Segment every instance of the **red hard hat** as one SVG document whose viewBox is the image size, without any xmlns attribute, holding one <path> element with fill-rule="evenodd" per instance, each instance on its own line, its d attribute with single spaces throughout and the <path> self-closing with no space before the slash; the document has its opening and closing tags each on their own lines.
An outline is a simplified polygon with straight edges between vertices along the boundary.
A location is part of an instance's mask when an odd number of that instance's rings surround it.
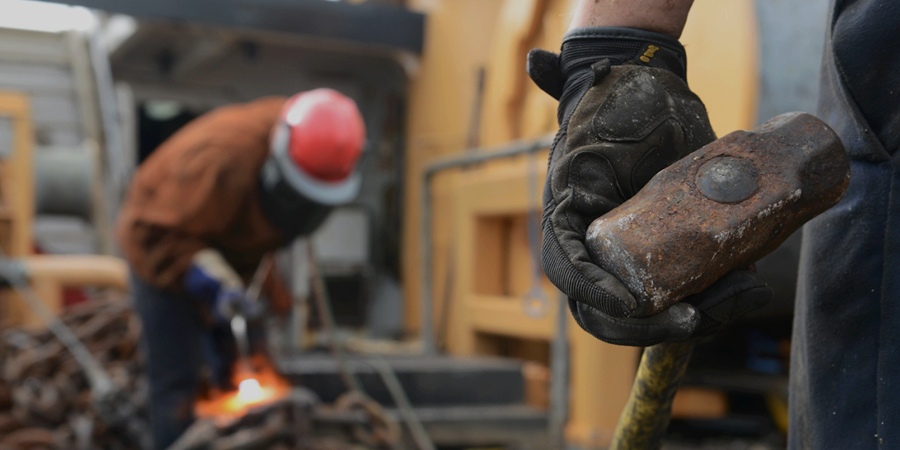
<svg viewBox="0 0 900 450">
<path fill-rule="evenodd" d="M 321 88 L 297 94 L 287 101 L 282 111 L 281 122 L 288 126 L 287 155 L 305 173 L 318 180 L 329 182 L 336 182 L 346 179 L 353 171 L 362 151 L 366 135 L 364 122 L 355 102 L 347 96 L 331 89 Z"/>
</svg>

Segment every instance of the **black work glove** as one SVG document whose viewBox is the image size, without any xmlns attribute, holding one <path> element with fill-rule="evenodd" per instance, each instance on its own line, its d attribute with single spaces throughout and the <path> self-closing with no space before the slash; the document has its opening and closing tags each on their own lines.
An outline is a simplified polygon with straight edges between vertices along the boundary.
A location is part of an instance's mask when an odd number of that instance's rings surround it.
<svg viewBox="0 0 900 450">
<path fill-rule="evenodd" d="M 533 49 L 528 58 L 530 76 L 541 89 L 560 100 L 558 117 L 561 127 L 553 144 L 544 192 L 542 266 L 549 279 L 569 297 L 570 308 L 579 325 L 599 339 L 619 345 L 648 346 L 667 340 L 681 340 L 713 334 L 720 326 L 767 303 L 773 293 L 755 274 L 741 270 L 728 275 L 710 288 L 651 317 L 631 317 L 637 306 L 635 298 L 619 280 L 592 262 L 583 242 L 590 223 L 634 195 L 660 170 L 716 139 L 703 104 L 685 83 L 686 69 L 684 49 L 676 39 L 656 33 L 624 28 L 600 27 L 576 29 L 565 37 L 560 55 Z"/>
</svg>

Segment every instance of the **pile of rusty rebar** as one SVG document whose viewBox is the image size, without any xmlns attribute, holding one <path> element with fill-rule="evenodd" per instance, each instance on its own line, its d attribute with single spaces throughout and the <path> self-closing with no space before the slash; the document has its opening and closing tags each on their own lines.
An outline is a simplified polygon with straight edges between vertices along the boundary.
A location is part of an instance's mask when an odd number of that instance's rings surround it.
<svg viewBox="0 0 900 450">
<path fill-rule="evenodd" d="M 88 302 L 72 307 L 60 318 L 97 360 L 112 380 L 117 392 L 126 396 L 117 400 L 128 403 L 128 428 L 121 423 L 111 426 L 91 390 L 89 379 L 73 356 L 50 331 L 21 328 L 0 328 L 0 450 L 140 450 L 148 444 L 144 437 L 135 438 L 135 420 L 143 431 L 148 423 L 147 416 L 148 385 L 143 372 L 143 357 L 138 347 L 141 330 L 139 321 L 125 299 L 108 297 L 97 297 Z M 198 420 L 172 448 L 178 450 L 214 449 L 218 450 L 295 449 L 315 450 L 382 449 L 398 448 L 401 433 L 397 422 L 376 403 L 358 392 L 347 393 L 332 405 L 322 404 L 311 391 L 295 387 L 287 397 L 271 404 L 253 408 L 247 414 L 227 420 L 218 417 Z"/>
<path fill-rule="evenodd" d="M 48 330 L 0 329 L 0 450 L 135 449 L 128 436 L 104 422 L 92 398 L 89 384 L 82 369 L 68 351 Z M 135 406 L 139 420 L 146 417 L 147 384 L 142 374 L 143 359 L 138 349 L 140 323 L 123 299 L 100 298 L 73 307 L 64 313 L 62 319 L 106 369 L 116 386 L 130 398 L 125 399 Z"/>
<path fill-rule="evenodd" d="M 242 416 L 229 418 L 224 417 L 199 419 L 168 450 L 387 450 L 403 448 L 401 441 L 401 431 L 396 421 L 379 405 L 364 395 L 353 392 L 344 394 L 333 404 L 322 404 L 314 393 L 301 387 L 295 387 L 287 397 L 271 403 L 251 408 Z"/>
</svg>

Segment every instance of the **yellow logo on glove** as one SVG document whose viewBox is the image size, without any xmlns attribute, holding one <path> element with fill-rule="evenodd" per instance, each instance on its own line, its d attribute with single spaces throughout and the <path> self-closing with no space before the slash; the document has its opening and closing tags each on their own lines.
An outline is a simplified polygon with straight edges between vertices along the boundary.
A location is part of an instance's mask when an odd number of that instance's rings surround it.
<svg viewBox="0 0 900 450">
<path fill-rule="evenodd" d="M 648 45 L 647 49 L 644 53 L 639 59 L 643 62 L 645 63 L 649 63 L 651 59 L 654 56 L 655 52 L 659 50 L 659 47 L 652 45 Z"/>
</svg>

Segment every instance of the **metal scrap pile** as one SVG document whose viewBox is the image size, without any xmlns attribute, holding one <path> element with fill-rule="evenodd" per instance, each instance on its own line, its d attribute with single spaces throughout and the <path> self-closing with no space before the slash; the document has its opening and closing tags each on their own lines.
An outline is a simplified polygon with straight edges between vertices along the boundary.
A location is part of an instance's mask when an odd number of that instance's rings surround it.
<svg viewBox="0 0 900 450">
<path fill-rule="evenodd" d="M 92 398 L 87 378 L 71 353 L 47 330 L 5 329 L 0 332 L 0 450 L 127 449 L 134 448 L 125 433 L 110 427 L 102 420 Z M 138 350 L 140 323 L 124 300 L 96 299 L 69 309 L 62 318 L 88 349 L 105 367 L 116 386 L 130 397 L 128 401 L 135 406 L 138 420 L 146 418 L 145 410 L 148 388 L 142 373 L 142 358 Z"/>
<path fill-rule="evenodd" d="M 226 417 L 199 419 L 168 450 L 340 450 L 393 449 L 404 448 L 401 442 L 401 431 L 397 421 L 379 405 L 367 397 L 357 392 L 346 393 L 333 404 L 322 404 L 314 393 L 303 388 L 295 387 L 287 397 L 272 403 L 255 407 L 238 417 Z"/>
<path fill-rule="evenodd" d="M 201 419 L 195 422 L 169 450 L 207 450 L 270 449 L 287 450 L 295 448 L 298 443 L 308 444 L 302 448 L 309 448 L 309 419 L 314 397 L 301 398 L 291 397 L 266 406 L 253 408 L 242 416 L 225 419 Z M 300 397 L 306 397 L 303 390 Z"/>
<path fill-rule="evenodd" d="M 99 401 L 92 392 L 89 378 L 68 349 L 49 330 L 0 329 L 0 450 L 137 450 L 147 447 L 147 410 L 148 386 L 143 373 L 143 359 L 138 347 L 141 330 L 139 321 L 124 299 L 97 298 L 67 310 L 61 319 L 100 364 L 115 386 L 117 409 L 111 413 L 110 403 Z M 386 449 L 399 448 L 402 433 L 396 420 L 379 405 L 358 391 L 347 392 L 333 404 L 323 404 L 308 390 L 294 387 L 286 397 L 270 404 L 260 405 L 236 417 L 218 416 L 198 420 L 171 448 L 177 450 L 303 449 L 309 450 Z"/>
</svg>

